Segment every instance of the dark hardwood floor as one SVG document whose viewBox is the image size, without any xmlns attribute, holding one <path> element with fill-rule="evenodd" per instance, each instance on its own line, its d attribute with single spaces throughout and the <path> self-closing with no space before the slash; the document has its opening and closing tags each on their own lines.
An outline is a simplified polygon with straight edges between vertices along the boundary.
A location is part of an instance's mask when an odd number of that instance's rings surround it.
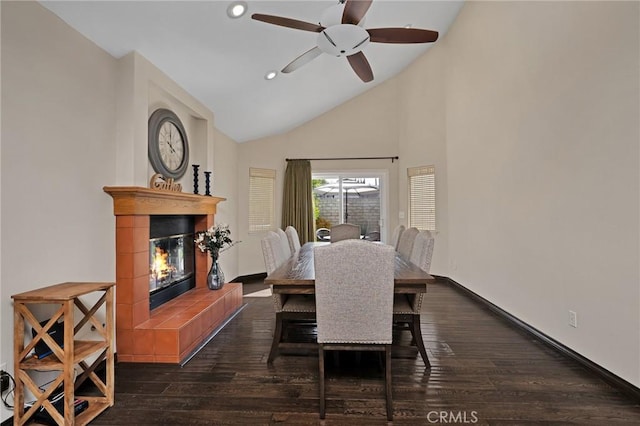
<svg viewBox="0 0 640 426">
<path fill-rule="evenodd" d="M 448 424 L 480 424 L 503 425 L 528 424 L 591 424 L 595 425 L 640 424 L 640 404 L 621 393 L 581 366 L 507 323 L 447 284 L 430 285 L 423 307 L 422 329 L 432 368 L 426 369 L 420 357 L 392 359 L 393 376 L 394 424 L 403 425 Z M 328 368 L 326 421 L 320 422 L 318 414 L 317 356 L 279 356 L 271 367 L 266 364 L 272 336 L 274 317 L 271 297 L 244 297 L 247 307 L 184 366 L 120 363 L 116 365 L 116 404 L 95 420 L 92 425 L 228 424 L 247 425 L 293 424 L 362 425 L 386 424 L 383 390 L 383 374 L 376 361 L 363 356 L 359 363 L 349 358 L 340 358 L 338 364 Z M 266 288 L 261 283 L 245 285 L 245 294 Z"/>
</svg>

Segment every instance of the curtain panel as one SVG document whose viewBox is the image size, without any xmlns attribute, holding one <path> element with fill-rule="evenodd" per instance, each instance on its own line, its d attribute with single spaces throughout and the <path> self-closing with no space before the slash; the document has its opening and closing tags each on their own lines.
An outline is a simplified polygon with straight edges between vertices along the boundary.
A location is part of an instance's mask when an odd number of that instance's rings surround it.
<svg viewBox="0 0 640 426">
<path fill-rule="evenodd" d="M 292 160 L 287 162 L 287 167 L 285 172 L 282 215 L 282 220 L 281 225 L 283 229 L 290 225 L 294 227 L 298 232 L 301 244 L 314 240 L 315 235 L 313 213 L 312 177 L 310 160 Z"/>
</svg>

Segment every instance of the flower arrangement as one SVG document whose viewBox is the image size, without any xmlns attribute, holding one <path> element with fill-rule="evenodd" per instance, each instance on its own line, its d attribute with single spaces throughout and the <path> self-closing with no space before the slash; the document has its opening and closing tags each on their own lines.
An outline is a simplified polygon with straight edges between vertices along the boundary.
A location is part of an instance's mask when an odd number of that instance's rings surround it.
<svg viewBox="0 0 640 426">
<path fill-rule="evenodd" d="M 194 240 L 201 252 L 209 252 L 214 261 L 218 259 L 219 254 L 238 243 L 239 241 L 233 242 L 230 237 L 231 232 L 229 229 L 228 225 L 221 224 L 219 225 L 213 226 L 205 231 L 196 232 L 196 238 Z"/>
</svg>

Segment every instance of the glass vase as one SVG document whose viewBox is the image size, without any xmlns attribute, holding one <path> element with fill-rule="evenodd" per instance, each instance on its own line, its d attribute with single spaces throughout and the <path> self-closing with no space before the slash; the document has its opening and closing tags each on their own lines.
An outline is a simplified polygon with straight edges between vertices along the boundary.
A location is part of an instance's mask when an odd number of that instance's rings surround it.
<svg viewBox="0 0 640 426">
<path fill-rule="evenodd" d="M 213 258 L 212 265 L 208 273 L 207 278 L 207 285 L 210 290 L 217 290 L 221 288 L 224 284 L 224 275 L 220 266 L 217 258 Z"/>
</svg>

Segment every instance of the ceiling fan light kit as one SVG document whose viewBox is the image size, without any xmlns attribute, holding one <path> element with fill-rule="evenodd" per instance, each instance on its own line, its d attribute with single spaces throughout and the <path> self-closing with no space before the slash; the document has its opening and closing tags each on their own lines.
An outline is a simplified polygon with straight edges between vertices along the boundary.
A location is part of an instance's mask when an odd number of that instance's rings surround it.
<svg viewBox="0 0 640 426">
<path fill-rule="evenodd" d="M 339 57 L 344 56 L 349 56 L 359 52 L 369 43 L 369 33 L 363 28 L 359 26 L 350 24 L 340 24 L 326 28 L 318 35 L 317 42 L 318 47 L 325 53 L 330 55 Z"/>
<path fill-rule="evenodd" d="M 326 9 L 323 13 L 319 24 L 315 24 L 285 17 L 261 14 L 253 14 L 252 19 L 275 25 L 306 31 L 319 33 L 317 39 L 316 46 L 303 53 L 283 68 L 281 73 L 289 73 L 296 70 L 314 59 L 323 53 L 338 57 L 346 57 L 353 70 L 363 82 L 373 81 L 373 72 L 362 50 L 371 42 L 396 44 L 436 42 L 439 32 L 429 30 L 409 28 L 405 27 L 368 29 L 363 28 L 364 18 L 371 5 L 372 0 L 346 0 Z"/>
</svg>

